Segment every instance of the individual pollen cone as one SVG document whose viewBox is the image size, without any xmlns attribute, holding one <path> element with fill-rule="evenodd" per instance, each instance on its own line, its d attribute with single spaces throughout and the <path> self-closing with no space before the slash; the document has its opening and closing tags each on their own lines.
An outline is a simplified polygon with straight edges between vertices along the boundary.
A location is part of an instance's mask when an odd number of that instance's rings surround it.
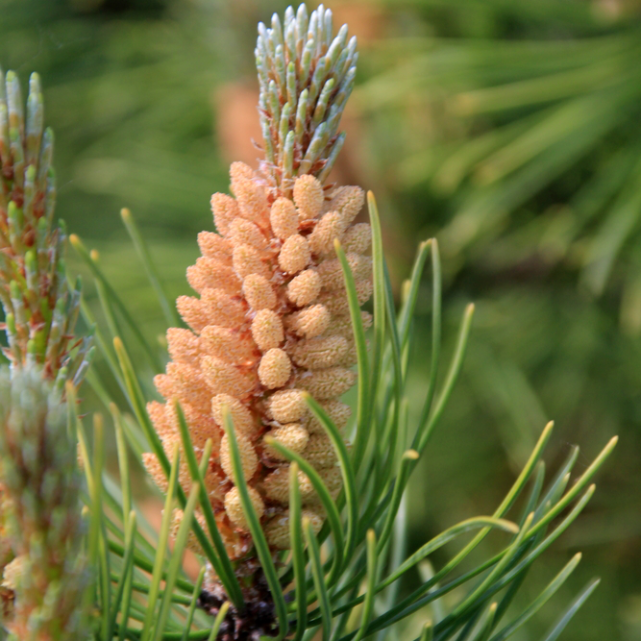
<svg viewBox="0 0 641 641">
<path fill-rule="evenodd" d="M 267 200 L 265 192 L 261 185 L 256 183 L 253 179 L 249 178 L 241 178 L 234 184 L 234 189 L 240 208 L 241 216 L 250 221 L 260 221 L 267 209 Z"/>
<path fill-rule="evenodd" d="M 343 241 L 343 245 L 345 252 L 350 253 L 362 254 L 368 250 L 370 246 L 372 238 L 370 225 L 366 223 L 354 224 L 345 235 Z"/>
<path fill-rule="evenodd" d="M 287 287 L 287 295 L 290 301 L 297 307 L 303 307 L 314 301 L 318 296 L 322 286 L 322 282 L 317 270 L 307 269 L 290 281 Z"/>
<path fill-rule="evenodd" d="M 347 405 L 335 399 L 320 403 L 322 407 L 329 417 L 339 429 L 343 429 L 347 424 L 351 416 L 351 408 Z M 315 417 L 311 417 L 307 424 L 307 428 L 310 434 L 319 433 L 326 433 L 320 422 Z"/>
<path fill-rule="evenodd" d="M 278 550 L 285 550 L 289 549 L 289 532 L 290 528 L 289 519 L 289 510 L 286 511 L 270 520 L 265 527 L 265 532 L 268 540 L 273 547 Z M 323 523 L 323 518 L 317 513 L 308 509 L 303 509 L 302 514 L 303 518 L 308 518 L 315 534 L 319 533 Z"/>
<path fill-rule="evenodd" d="M 314 371 L 300 374 L 298 382 L 301 388 L 307 390 L 312 396 L 321 400 L 325 400 L 341 396 L 353 386 L 356 381 L 356 374 L 351 370 L 339 367 L 334 367 L 326 369 L 321 369 Z"/>
<path fill-rule="evenodd" d="M 263 352 L 279 346 L 284 340 L 284 330 L 281 316 L 276 312 L 266 309 L 261 309 L 253 319 L 251 327 L 252 336 L 257 345 Z"/>
<path fill-rule="evenodd" d="M 326 260 L 319 266 L 318 271 L 323 288 L 329 291 L 341 289 L 344 285 L 342 268 L 338 259 Z M 371 270 L 370 260 L 366 257 L 353 253 L 347 253 L 347 262 L 356 280 L 367 278 Z"/>
<path fill-rule="evenodd" d="M 229 233 L 229 225 L 234 219 L 240 216 L 240 210 L 236 201 L 230 196 L 216 192 L 211 199 L 211 207 L 214 218 L 215 226 L 219 233 L 224 235 Z"/>
<path fill-rule="evenodd" d="M 325 481 L 332 497 L 341 489 L 334 447 L 308 409 L 304 391 L 314 396 L 340 428 L 345 427 L 351 410 L 338 399 L 356 382 L 356 374 L 349 368 L 355 352 L 343 273 L 333 246 L 336 239 L 346 244 L 361 304 L 371 293 L 371 261 L 367 255 L 371 234 L 367 223 L 352 224 L 364 203 L 364 191 L 358 187 L 336 187 L 323 185 L 345 138 L 338 130 L 342 110 L 353 85 L 356 59 L 355 40 L 348 41 L 346 27 L 335 38 L 330 34 L 331 12 L 313 12 L 313 30 L 303 5 L 296 14 L 288 10 L 285 27 L 261 28 L 256 52 L 261 92 L 259 115 L 263 126 L 265 157 L 257 172 L 244 163 L 233 163 L 230 169 L 231 194 L 213 194 L 211 204 L 216 231 L 204 231 L 197 238 L 202 255 L 188 271 L 188 279 L 197 296 L 178 298 L 177 309 L 190 330 L 169 329 L 168 344 L 172 360 L 165 373 L 156 377 L 156 386 L 168 406 L 179 400 L 195 441 L 200 442 L 210 432 L 222 433 L 223 416 L 229 411 L 233 422 L 245 481 L 272 550 L 289 548 L 287 477 L 290 462 L 276 448 L 281 445 L 309 460 Z M 228 438 L 223 435 L 209 462 L 210 498 L 231 559 L 252 561 L 252 543 L 234 479 Z M 317 532 L 325 517 L 308 478 L 299 475 L 306 515 Z M 175 424 L 162 403 L 154 403 L 148 408 L 162 441 L 171 439 Z M 281 46 L 282 34 L 288 32 L 298 44 L 289 48 Z M 288 70 L 291 83 L 277 84 L 278 69 Z M 158 473 L 152 455 L 144 459 L 149 471 Z M 302 60 L 305 48 L 312 53 Z"/>
<path fill-rule="evenodd" d="M 268 436 L 276 442 L 286 447 L 290 450 L 298 454 L 302 453 L 305 449 L 309 440 L 309 434 L 306 428 L 300 424 L 296 423 L 292 423 L 274 429 L 268 432 Z M 286 458 L 268 445 L 265 449 L 266 453 L 270 456 L 277 459 L 286 460 Z"/>
<path fill-rule="evenodd" d="M 210 320 L 217 326 L 234 328 L 243 322 L 245 313 L 244 307 L 241 302 L 225 293 L 223 289 L 206 289 L 201 294 L 201 301 L 202 307 Z"/>
<path fill-rule="evenodd" d="M 224 264 L 231 264 L 231 247 L 230 243 L 217 234 L 212 232 L 205 231 L 198 234 L 198 243 L 202 256 L 209 258 L 213 258 Z"/>
<path fill-rule="evenodd" d="M 225 496 L 224 503 L 226 512 L 231 522 L 239 528 L 244 530 L 248 530 L 248 526 L 241 503 L 239 492 L 237 488 L 233 487 Z M 264 503 L 260 494 L 254 488 L 249 487 L 249 494 L 251 502 L 259 518 L 263 516 L 265 509 Z"/>
<path fill-rule="evenodd" d="M 231 267 L 217 260 L 209 258 L 202 257 L 197 260 L 195 265 L 188 268 L 187 273 L 187 279 L 192 289 L 201 294 L 208 288 L 219 287 L 224 293 L 233 295 L 238 292 L 240 285 L 239 281 Z"/>
<path fill-rule="evenodd" d="M 235 246 L 242 244 L 248 245 L 257 250 L 265 250 L 267 242 L 265 237 L 259 228 L 255 224 L 237 217 L 232 221 L 229 227 L 230 238 Z"/>
<path fill-rule="evenodd" d="M 336 464 L 337 460 L 337 455 L 329 437 L 324 433 L 316 433 L 311 435 L 302 455 L 315 467 L 319 469 L 330 468 Z"/>
<path fill-rule="evenodd" d="M 321 304 L 313 304 L 294 314 L 290 315 L 287 319 L 290 329 L 299 336 L 310 338 L 322 335 L 327 329 L 331 319 L 331 315 L 327 307 Z"/>
<path fill-rule="evenodd" d="M 285 240 L 297 232 L 299 223 L 297 210 L 291 200 L 284 198 L 278 198 L 272 205 L 270 213 L 270 223 L 274 235 L 281 240 Z"/>
<path fill-rule="evenodd" d="M 170 328 L 167 333 L 168 350 L 172 360 L 194 366 L 198 365 L 200 358 L 200 349 L 199 340 L 197 336 L 188 330 L 177 328 Z"/>
<path fill-rule="evenodd" d="M 276 295 L 270 281 L 266 278 L 257 274 L 252 274 L 243 280 L 243 292 L 246 302 L 253 310 L 258 311 L 265 309 L 273 309 L 276 305 L 277 300 Z"/>
<path fill-rule="evenodd" d="M 252 275 L 258 275 L 268 279 L 271 275 L 269 268 L 262 260 L 261 253 L 248 244 L 242 244 L 234 247 L 233 258 L 233 267 L 237 275 L 242 279 Z"/>
<path fill-rule="evenodd" d="M 289 504 L 289 481 L 290 471 L 289 466 L 283 466 L 276 469 L 265 478 L 264 485 L 265 495 L 272 500 L 285 505 Z M 307 476 L 303 472 L 299 471 L 297 476 L 299 485 L 299 489 L 303 502 L 314 495 L 313 487 Z"/>
<path fill-rule="evenodd" d="M 209 319 L 200 300 L 194 297 L 188 296 L 182 296 L 177 299 L 176 304 L 178 312 L 186 324 L 198 333 L 209 324 Z"/>
<path fill-rule="evenodd" d="M 344 230 L 346 226 L 343 218 L 340 213 L 333 211 L 325 214 L 318 223 L 310 235 L 308 240 L 311 251 L 318 255 L 333 253 L 333 247 L 334 239 L 342 240 Z"/>
<path fill-rule="evenodd" d="M 304 417 L 307 413 L 307 404 L 303 392 L 296 389 L 282 390 L 275 393 L 270 396 L 268 405 L 269 413 L 274 420 L 281 423 L 289 423 L 298 421 Z"/>
<path fill-rule="evenodd" d="M 258 460 L 255 448 L 250 438 L 238 433 L 237 438 L 243 472 L 246 480 L 251 480 L 255 473 L 258 467 Z M 221 465 L 226 475 L 231 479 L 233 478 L 233 470 L 232 466 L 230 445 L 227 436 L 223 436 L 220 448 L 220 459 Z"/>
<path fill-rule="evenodd" d="M 231 191 L 238 197 L 238 191 L 239 181 L 246 179 L 253 179 L 253 170 L 247 164 L 237 161 L 231 164 L 230 169 L 230 173 Z"/>
<path fill-rule="evenodd" d="M 224 408 L 227 406 L 229 410 L 236 430 L 241 433 L 250 436 L 256 431 L 257 427 L 254 417 L 249 408 L 236 398 L 226 394 L 219 394 L 212 399 L 212 410 L 213 418 L 218 425 L 223 425 Z"/>
<path fill-rule="evenodd" d="M 256 359 L 255 345 L 250 335 L 242 334 L 232 328 L 223 327 L 212 325 L 208 325 L 203 330 L 199 338 L 200 355 L 209 355 L 230 363 L 247 363 Z"/>
<path fill-rule="evenodd" d="M 296 346 L 292 348 L 292 359 L 297 365 L 311 369 L 324 369 L 338 364 L 348 352 L 348 342 L 343 336 L 337 335 L 333 336 L 323 336 L 299 342 Z"/>
<path fill-rule="evenodd" d="M 302 175 L 295 183 L 293 193 L 294 202 L 299 212 L 299 216 L 301 220 L 315 219 L 320 212 L 324 201 L 324 196 L 322 187 L 318 180 L 315 180 L 313 176 L 307 175 Z"/>
<path fill-rule="evenodd" d="M 201 365 L 204 381 L 208 386 L 210 393 L 219 394 L 228 394 L 240 398 L 244 398 L 250 394 L 255 387 L 255 376 L 252 371 L 246 371 L 233 365 L 220 360 L 214 357 L 204 356 L 201 360 Z"/>
<path fill-rule="evenodd" d="M 272 348 L 264 354 L 259 364 L 258 373 L 261 382 L 267 389 L 274 389 L 284 387 L 291 375 L 291 362 L 286 352 L 278 348 Z"/>
<path fill-rule="evenodd" d="M 278 262 L 281 269 L 288 275 L 294 274 L 306 268 L 310 262 L 311 256 L 310 250 L 308 242 L 303 235 L 295 234 L 288 237 L 281 249 L 278 256 Z"/>
</svg>

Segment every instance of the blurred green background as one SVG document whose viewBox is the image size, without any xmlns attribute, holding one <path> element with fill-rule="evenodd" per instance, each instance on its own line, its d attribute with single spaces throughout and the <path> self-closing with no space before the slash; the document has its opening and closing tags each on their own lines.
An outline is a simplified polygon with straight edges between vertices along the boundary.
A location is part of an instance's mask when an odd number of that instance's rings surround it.
<svg viewBox="0 0 641 641">
<path fill-rule="evenodd" d="M 442 249 L 445 277 L 444 311 L 450 344 L 464 304 L 475 300 L 478 310 L 463 376 L 421 469 L 413 480 L 410 502 L 411 547 L 460 519 L 493 511 L 547 420 L 554 419 L 558 428 L 546 460 L 552 472 L 575 442 L 583 447 L 579 472 L 614 433 L 622 437 L 614 458 L 598 478 L 598 492 L 583 516 L 532 571 L 518 601 L 525 604 L 577 549 L 584 550 L 584 561 L 560 594 L 514 639 L 539 639 L 578 588 L 592 576 L 602 576 L 603 583 L 562 637 L 568 641 L 637 640 L 641 636 L 641 7 L 639 0 L 338 0 L 332 4 L 336 19 L 359 37 L 361 54 L 358 84 L 344 123 L 349 136 L 335 178 L 375 190 L 382 210 L 388 257 L 397 292 L 408 271 L 418 241 L 436 234 Z M 255 25 L 288 3 L 272 0 L 0 0 L 0 65 L 19 71 L 24 84 L 32 70 L 44 76 L 46 118 L 57 137 L 58 213 L 100 256 L 101 263 L 152 339 L 163 333 L 164 321 L 120 221 L 119 209 L 127 205 L 139 221 L 172 296 L 188 291 L 183 271 L 197 257 L 196 232 L 212 227 L 208 203 L 211 192 L 226 190 L 229 161 L 256 162 L 251 138 L 260 138 L 255 107 L 257 88 L 252 72 Z M 413 387 L 418 398 L 424 387 L 430 291 L 426 283 L 419 305 Z M 82 271 L 70 252 L 71 267 Z"/>
</svg>

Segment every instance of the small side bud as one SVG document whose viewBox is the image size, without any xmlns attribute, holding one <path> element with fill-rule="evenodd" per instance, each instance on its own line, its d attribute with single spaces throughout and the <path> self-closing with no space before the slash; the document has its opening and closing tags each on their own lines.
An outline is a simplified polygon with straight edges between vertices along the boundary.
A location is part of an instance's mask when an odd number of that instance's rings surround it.
<svg viewBox="0 0 641 641">
<path fill-rule="evenodd" d="M 25 571 L 26 559 L 23 555 L 15 558 L 4 567 L 2 574 L 2 587 L 15 592 L 20 583 L 22 576 Z"/>
</svg>

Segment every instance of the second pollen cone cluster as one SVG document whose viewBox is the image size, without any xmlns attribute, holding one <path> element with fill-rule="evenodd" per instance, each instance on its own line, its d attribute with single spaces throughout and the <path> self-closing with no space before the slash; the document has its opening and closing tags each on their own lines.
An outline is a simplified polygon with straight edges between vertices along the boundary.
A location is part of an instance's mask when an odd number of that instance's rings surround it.
<svg viewBox="0 0 641 641">
<path fill-rule="evenodd" d="M 252 546 L 238 491 L 234 485 L 229 444 L 222 428 L 224 407 L 230 408 L 250 495 L 272 550 L 289 549 L 288 498 L 289 463 L 264 441 L 266 435 L 304 457 L 319 473 L 334 497 L 341 489 L 341 475 L 333 446 L 319 423 L 308 412 L 304 391 L 319 402 L 340 429 L 346 425 L 351 410 L 338 399 L 354 385 L 356 354 L 342 269 L 334 250 L 334 239 L 341 241 L 354 276 L 359 304 L 366 303 L 372 292 L 369 224 L 353 222 L 365 202 L 362 188 L 351 186 L 325 188 L 309 173 L 296 178 L 291 200 L 244 163 L 233 163 L 230 170 L 232 196 L 216 192 L 211 201 L 217 233 L 204 231 L 197 237 L 202 256 L 187 271 L 188 282 L 199 296 L 178 298 L 178 309 L 189 329 L 171 328 L 167 335 L 171 361 L 154 382 L 167 403 L 151 402 L 147 408 L 168 454 L 180 440 L 175 404 L 178 400 L 184 412 L 194 446 L 201 453 L 207 438 L 215 442 L 205 482 L 230 559 L 242 559 Z M 318 531 L 324 518 L 320 502 L 305 474 L 299 474 L 304 513 Z M 155 455 L 146 454 L 145 465 L 161 487 L 167 483 Z M 187 490 L 191 480 L 185 463 L 179 480 Z M 362 311 L 365 328 L 371 324 L 371 315 Z"/>
</svg>

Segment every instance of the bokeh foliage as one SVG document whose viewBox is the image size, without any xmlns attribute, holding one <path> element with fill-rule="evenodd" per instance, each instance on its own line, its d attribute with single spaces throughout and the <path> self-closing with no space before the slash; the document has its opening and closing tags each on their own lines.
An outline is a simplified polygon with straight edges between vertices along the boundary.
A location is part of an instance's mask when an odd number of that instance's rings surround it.
<svg viewBox="0 0 641 641">
<path fill-rule="evenodd" d="M 581 542 L 592 546 L 591 558 L 607 586 L 567 636 L 577 639 L 637 637 L 639 629 L 633 594 L 639 591 L 637 572 L 627 570 L 639 556 L 639 484 L 632 472 L 639 465 L 638 335 L 640 181 L 638 48 L 641 24 L 638 3 L 386 2 L 388 15 L 397 17 L 395 31 L 374 45 L 367 76 L 356 96 L 367 130 L 365 140 L 380 152 L 369 154 L 371 173 L 387 186 L 389 227 L 402 220 L 406 238 L 433 232 L 441 239 L 452 291 L 477 301 L 479 313 L 467 365 L 467 389 L 458 389 L 458 410 L 448 439 L 442 432 L 443 469 L 425 472 L 448 481 L 441 513 L 451 500 L 453 466 L 447 453 L 454 442 L 469 465 L 469 475 L 490 480 L 501 460 L 498 443 L 510 461 L 520 461 L 538 423 L 553 417 L 564 429 L 560 449 L 569 441 L 591 445 L 596 434 L 619 432 L 628 446 L 607 481 L 610 497 L 595 506 L 577 533 L 565 542 L 566 550 Z M 401 260 L 407 250 L 405 243 L 397 249 Z M 433 504 L 423 514 L 435 514 Z M 473 423 L 474 437 L 465 430 Z"/>
<path fill-rule="evenodd" d="M 641 627 L 641 477 L 641 348 L 641 263 L 638 246 L 641 87 L 638 64 L 641 28 L 638 2 L 602 1 L 382 0 L 378 2 L 336 2 L 369 24 L 353 116 L 360 126 L 349 133 L 346 147 L 358 160 L 350 170 L 378 194 L 397 284 L 405 277 L 417 241 L 435 233 L 441 241 L 448 281 L 443 310 L 454 326 L 466 301 L 476 301 L 477 315 L 462 380 L 431 447 L 430 467 L 413 480 L 409 511 L 416 544 L 471 513 L 488 513 L 505 491 L 547 419 L 557 420 L 555 468 L 573 442 L 582 443 L 588 461 L 608 437 L 618 432 L 623 439 L 615 461 L 600 478 L 600 489 L 575 529 L 560 540 L 522 597 L 524 603 L 580 545 L 586 556 L 558 606 L 596 573 L 604 580 L 587 607 L 565 632 L 567 641 L 638 638 Z M 227 186 L 227 154 L 216 134 L 216 88 L 231 81 L 253 82 L 252 42 L 256 22 L 285 7 L 285 2 L 193 0 L 0 0 L 0 62 L 25 76 L 34 69 L 43 76 L 47 121 L 55 130 L 60 217 L 101 252 L 101 262 L 153 340 L 164 323 L 124 234 L 118 212 L 125 205 L 136 214 L 173 296 L 187 291 L 183 270 L 196 257 L 195 233 L 210 226 L 208 195 Z M 557 614 L 552 603 L 519 639 L 538 639 Z M 419 339 L 413 384 L 419 393 L 427 378 Z M 430 311 L 427 289 L 418 309 L 426 319 Z M 610 251 L 605 273 L 601 258 Z"/>
</svg>

